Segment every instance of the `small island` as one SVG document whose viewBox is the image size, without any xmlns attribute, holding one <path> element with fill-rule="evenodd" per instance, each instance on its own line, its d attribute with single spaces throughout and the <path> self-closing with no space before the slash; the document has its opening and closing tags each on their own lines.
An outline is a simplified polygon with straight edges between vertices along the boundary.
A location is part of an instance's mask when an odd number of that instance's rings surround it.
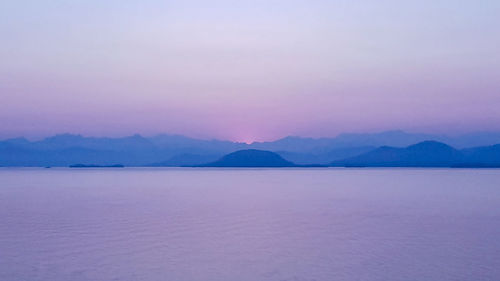
<svg viewBox="0 0 500 281">
<path fill-rule="evenodd" d="M 124 168 L 124 165 L 120 164 L 108 165 L 104 165 L 86 164 L 76 164 L 68 166 L 71 168 Z"/>
</svg>

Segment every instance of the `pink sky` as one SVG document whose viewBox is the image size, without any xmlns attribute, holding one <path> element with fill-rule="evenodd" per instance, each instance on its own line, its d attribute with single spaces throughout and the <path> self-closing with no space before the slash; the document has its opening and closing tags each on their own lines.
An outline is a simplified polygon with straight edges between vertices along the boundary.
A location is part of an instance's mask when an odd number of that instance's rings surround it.
<svg viewBox="0 0 500 281">
<path fill-rule="evenodd" d="M 393 129 L 450 134 L 482 130 L 500 130 L 500 19 L 500 3 L 493 1 L 459 2 L 450 1 L 422 1 L 410 4 L 399 1 L 360 1 L 355 4 L 350 1 L 240 1 L 214 1 L 209 5 L 204 1 L 74 1 L 66 3 L 43 4 L 38 1 L 12 1 L 0 4 L 0 32 L 3 38 L 0 48 L 0 137 L 38 137 L 67 132 L 98 136 L 120 136 L 138 133 L 146 135 L 173 133 L 204 138 L 217 138 L 243 141 L 270 140 L 289 135 L 314 136 L 333 136 L 342 132 L 369 132 Z"/>
</svg>

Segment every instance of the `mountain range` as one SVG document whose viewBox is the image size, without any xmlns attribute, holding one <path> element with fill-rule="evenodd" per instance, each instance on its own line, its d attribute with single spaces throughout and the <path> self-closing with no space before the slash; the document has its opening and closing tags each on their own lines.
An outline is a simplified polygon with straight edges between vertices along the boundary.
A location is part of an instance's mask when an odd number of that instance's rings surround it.
<svg viewBox="0 0 500 281">
<path fill-rule="evenodd" d="M 144 137 L 140 135 L 118 138 L 94 137 L 85 137 L 80 135 L 62 134 L 36 141 L 30 141 L 24 138 L 17 138 L 0 141 L 0 166 L 67 166 L 76 164 L 93 165 L 107 165 L 122 164 L 126 166 L 194 166 L 214 162 L 226 155 L 236 151 L 254 149 L 274 152 L 287 161 L 300 165 L 320 164 L 325 165 L 359 165 L 364 161 L 377 165 L 375 160 L 403 164 L 414 154 L 423 155 L 428 150 L 438 149 L 429 143 L 423 146 L 411 146 L 428 140 L 445 144 L 453 149 L 450 153 L 454 155 L 466 155 L 457 157 L 467 157 L 467 163 L 496 163 L 499 158 L 498 146 L 494 145 L 500 143 L 500 133 L 496 132 L 475 133 L 453 137 L 440 135 L 414 134 L 398 131 L 388 131 L 374 134 L 342 134 L 333 138 L 308 138 L 291 136 L 270 142 L 255 142 L 250 144 L 219 140 L 201 140 L 178 135 L 159 135 L 151 137 Z M 436 156 L 429 152 L 424 160 Z"/>
<path fill-rule="evenodd" d="M 329 166 L 356 167 L 500 167 L 500 145 L 496 145 L 458 150 L 446 144 L 434 141 L 425 141 L 403 148 L 383 146 L 368 152 L 352 157 L 332 162 Z"/>
</svg>

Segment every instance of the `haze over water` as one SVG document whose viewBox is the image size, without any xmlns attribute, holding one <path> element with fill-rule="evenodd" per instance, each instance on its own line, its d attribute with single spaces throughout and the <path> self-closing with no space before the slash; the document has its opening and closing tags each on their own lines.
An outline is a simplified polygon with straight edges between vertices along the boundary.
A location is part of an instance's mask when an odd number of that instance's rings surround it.
<svg viewBox="0 0 500 281">
<path fill-rule="evenodd" d="M 1 168 L 0 176 L 0 280 L 201 280 L 205 281 L 226 280 L 406 280 L 500 280 L 500 170 L 436 169 L 135 169 L 19 169 Z"/>
</svg>

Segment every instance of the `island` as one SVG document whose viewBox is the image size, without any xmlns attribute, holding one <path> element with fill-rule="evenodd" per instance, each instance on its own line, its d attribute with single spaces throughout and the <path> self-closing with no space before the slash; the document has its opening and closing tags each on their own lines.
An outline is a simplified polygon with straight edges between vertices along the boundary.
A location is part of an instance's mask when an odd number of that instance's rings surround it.
<svg viewBox="0 0 500 281">
<path fill-rule="evenodd" d="M 71 168 L 124 168 L 124 165 L 120 164 L 108 165 L 104 165 L 86 164 L 76 164 L 68 166 Z"/>
</svg>

